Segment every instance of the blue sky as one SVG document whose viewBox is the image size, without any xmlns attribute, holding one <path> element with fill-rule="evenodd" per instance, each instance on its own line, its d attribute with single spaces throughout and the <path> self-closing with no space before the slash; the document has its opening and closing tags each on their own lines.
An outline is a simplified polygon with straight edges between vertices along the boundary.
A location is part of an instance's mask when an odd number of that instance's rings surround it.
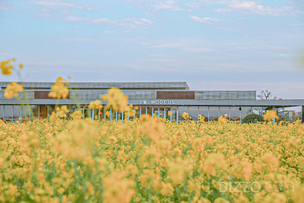
<svg viewBox="0 0 304 203">
<path fill-rule="evenodd" d="M 15 0 L 0 0 L 0 61 L 15 57 L 17 61 L 24 64 L 24 68 L 21 73 L 22 81 L 54 81 L 59 76 L 71 76 L 71 81 L 98 81 L 102 82 L 115 81 L 186 81 L 192 90 L 255 90 L 259 92 L 266 89 L 272 92 L 274 96 L 285 98 L 304 98 L 304 65 L 300 63 L 300 58 L 304 53 L 304 1 L 262 0 L 257 1 L 235 0 L 204 0 L 198 1 L 186 0 L 113 0 L 109 1 L 77 0 L 52 0 L 48 1 L 36 0 L 21 1 Z M 19 80 L 16 75 L 8 77 L 0 75 L 0 81 L 8 81 Z"/>
</svg>

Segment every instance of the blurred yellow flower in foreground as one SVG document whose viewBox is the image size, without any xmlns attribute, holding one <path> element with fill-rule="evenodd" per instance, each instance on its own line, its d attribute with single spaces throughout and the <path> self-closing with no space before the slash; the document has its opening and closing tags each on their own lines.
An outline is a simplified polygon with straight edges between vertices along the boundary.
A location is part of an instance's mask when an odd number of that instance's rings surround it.
<svg viewBox="0 0 304 203">
<path fill-rule="evenodd" d="M 96 101 L 91 101 L 89 105 L 89 109 L 95 109 L 93 108 L 98 109 L 102 108 L 102 104 L 100 100 L 94 100 Z"/>
<path fill-rule="evenodd" d="M 3 75 L 11 75 L 12 73 L 13 66 L 9 63 L 12 61 L 15 61 L 13 60 L 9 59 L 11 60 L 3 61 L 1 62 L 0 67 L 1 70 Z"/>
<path fill-rule="evenodd" d="M 106 95 L 102 95 L 101 98 L 103 100 L 108 102 L 106 106 L 106 107 L 108 110 L 111 106 L 113 110 L 114 111 L 118 111 L 123 112 L 128 105 L 128 96 L 123 93 L 119 88 L 111 87 L 113 88 L 109 89 Z"/>
<path fill-rule="evenodd" d="M 82 111 L 78 110 L 74 112 L 71 114 L 71 117 L 74 119 L 78 119 L 78 120 L 82 118 L 83 116 Z"/>
<path fill-rule="evenodd" d="M 55 98 L 59 99 L 62 98 L 66 99 L 67 98 L 69 94 L 69 90 L 68 89 L 65 85 L 64 83 L 69 84 L 66 80 L 61 77 L 58 77 L 56 81 L 52 87 L 51 88 L 52 91 L 50 92 L 48 96 L 55 99 Z"/>
<path fill-rule="evenodd" d="M 202 122 L 206 121 L 205 120 L 205 117 L 201 115 L 200 114 L 198 120 Z"/>
<path fill-rule="evenodd" d="M 11 84 L 8 84 L 5 90 L 4 95 L 6 98 L 10 99 L 14 96 L 16 97 L 18 96 L 18 92 L 23 92 L 24 90 L 22 85 L 20 85 L 16 82 L 12 82 Z"/>
<path fill-rule="evenodd" d="M 186 112 L 185 111 L 182 115 L 182 117 L 186 120 L 188 120 L 190 117 L 188 113 Z"/>
<path fill-rule="evenodd" d="M 273 120 L 274 118 L 278 119 L 280 117 L 278 117 L 276 112 L 272 110 L 271 110 L 267 112 L 266 113 L 264 117 L 264 120 L 269 121 Z"/>
<path fill-rule="evenodd" d="M 74 119 L 78 119 L 78 120 L 82 118 L 83 116 L 82 112 L 78 110 L 74 112 L 71 114 L 71 117 Z"/>
<path fill-rule="evenodd" d="M 228 119 L 222 116 L 220 116 L 220 119 L 219 117 L 218 121 L 220 124 L 225 124 L 228 120 Z"/>
</svg>

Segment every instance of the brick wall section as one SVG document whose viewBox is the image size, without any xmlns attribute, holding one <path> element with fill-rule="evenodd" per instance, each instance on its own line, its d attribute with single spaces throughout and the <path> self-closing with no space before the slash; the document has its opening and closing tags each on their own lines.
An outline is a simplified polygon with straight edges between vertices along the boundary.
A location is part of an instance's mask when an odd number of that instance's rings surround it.
<svg viewBox="0 0 304 203">
<path fill-rule="evenodd" d="M 34 91 L 34 99 L 53 99 L 49 97 L 48 96 L 48 95 L 50 91 Z M 67 98 L 68 99 L 70 99 L 70 92 Z"/>
<path fill-rule="evenodd" d="M 195 98 L 195 91 L 157 91 L 157 99 L 177 99 L 190 100 L 194 100 Z"/>
</svg>

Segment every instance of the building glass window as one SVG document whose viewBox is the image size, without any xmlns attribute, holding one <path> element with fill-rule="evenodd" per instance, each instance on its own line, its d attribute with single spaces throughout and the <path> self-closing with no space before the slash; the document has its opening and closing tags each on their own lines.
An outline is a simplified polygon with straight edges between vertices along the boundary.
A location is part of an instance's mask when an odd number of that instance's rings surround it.
<svg viewBox="0 0 304 203">
<path fill-rule="evenodd" d="M 219 107 L 209 107 L 209 121 L 217 121 L 219 117 Z"/>
<path fill-rule="evenodd" d="M 168 115 L 170 111 L 171 107 L 167 106 L 165 106 L 164 109 L 164 113 L 165 113 L 164 117 L 169 120 L 170 120 L 170 116 Z"/>
<path fill-rule="evenodd" d="M 231 107 L 230 110 L 230 121 L 240 121 L 241 110 L 240 107 Z"/>
<path fill-rule="evenodd" d="M 229 107 L 220 107 L 220 116 L 225 117 L 228 119 L 230 118 L 229 111 Z"/>
<path fill-rule="evenodd" d="M 138 106 L 136 106 L 134 107 L 135 111 L 135 116 L 136 118 L 140 118 L 140 107 Z"/>
<path fill-rule="evenodd" d="M 188 107 L 183 106 L 179 106 L 178 109 L 178 120 L 181 121 L 185 120 L 182 115 L 184 114 L 182 113 L 186 113 L 184 112 L 188 113 Z"/>
<path fill-rule="evenodd" d="M 165 114 L 164 109 L 164 107 L 159 107 L 158 110 L 159 110 L 158 115 L 160 118 L 164 118 Z"/>
<path fill-rule="evenodd" d="M 40 118 L 42 119 L 46 119 L 47 117 L 47 106 L 45 105 L 41 106 L 40 107 Z M 72 113 L 72 109 L 70 108 L 69 107 L 70 113 L 71 114 Z"/>
<path fill-rule="evenodd" d="M 152 117 L 152 106 L 147 106 L 147 113 L 151 115 Z"/>
<path fill-rule="evenodd" d="M 12 119 L 13 109 L 12 110 L 13 106 L 11 105 L 4 105 L 4 119 L 7 120 L 11 120 Z"/>
<path fill-rule="evenodd" d="M 264 113 L 264 111 L 263 107 L 252 107 L 252 113 L 254 114 L 261 115 L 261 117 Z"/>
<path fill-rule="evenodd" d="M 0 119 L 3 120 L 4 114 L 4 105 L 0 105 Z"/>
<path fill-rule="evenodd" d="M 158 106 L 152 106 L 152 117 L 157 117 L 158 115 Z"/>
<path fill-rule="evenodd" d="M 14 105 L 13 108 L 13 116 L 14 120 L 18 120 L 21 116 L 22 118 L 22 110 L 21 105 Z"/>
<path fill-rule="evenodd" d="M 252 114 L 251 107 L 241 107 L 241 117 L 242 119 L 247 116 L 247 115 Z"/>
<path fill-rule="evenodd" d="M 170 111 L 171 111 L 172 118 L 172 122 L 176 122 L 177 120 L 177 108 L 178 107 L 175 106 L 171 107 Z"/>
<path fill-rule="evenodd" d="M 198 107 L 196 106 L 190 106 L 189 109 L 189 116 L 191 116 L 191 120 L 197 121 L 198 119 Z"/>
<path fill-rule="evenodd" d="M 146 109 L 147 111 L 146 106 L 141 106 L 139 107 L 141 112 L 141 116 L 145 114 L 146 114 Z"/>
<path fill-rule="evenodd" d="M 208 106 L 200 106 L 199 109 L 198 116 L 203 116 L 205 119 L 205 121 L 208 121 Z"/>
</svg>

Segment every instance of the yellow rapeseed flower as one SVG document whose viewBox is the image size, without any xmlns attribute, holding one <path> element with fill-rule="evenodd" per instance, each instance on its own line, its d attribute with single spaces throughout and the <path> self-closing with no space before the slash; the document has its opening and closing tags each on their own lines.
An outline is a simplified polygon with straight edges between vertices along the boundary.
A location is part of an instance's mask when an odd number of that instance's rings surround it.
<svg viewBox="0 0 304 203">
<path fill-rule="evenodd" d="M 102 104 L 100 100 L 94 100 L 96 101 L 91 101 L 88 107 L 90 108 L 88 109 L 95 109 L 93 108 L 98 109 L 102 108 Z"/>
<path fill-rule="evenodd" d="M 5 90 L 4 95 L 6 98 L 10 99 L 14 96 L 16 97 L 18 96 L 18 92 L 23 92 L 24 90 L 22 85 L 20 85 L 16 82 L 12 82 L 11 84 L 8 84 Z"/>
<path fill-rule="evenodd" d="M 0 65 L 0 69 L 1 69 L 3 75 L 11 75 L 12 73 L 13 66 L 9 63 L 12 61 L 15 61 L 13 60 L 8 60 L 6 61 L 1 61 Z"/>
<path fill-rule="evenodd" d="M 218 120 L 219 123 L 221 124 L 225 124 L 228 120 L 228 119 L 222 116 L 220 116 Z"/>
<path fill-rule="evenodd" d="M 273 120 L 274 118 L 278 119 L 279 118 L 276 112 L 272 110 L 270 110 L 267 112 L 266 113 L 264 117 L 264 120 L 269 121 Z"/>
<path fill-rule="evenodd" d="M 185 119 L 183 120 L 188 120 L 190 117 L 188 113 L 186 112 L 185 111 L 182 115 L 182 117 Z"/>
<path fill-rule="evenodd" d="M 67 98 L 69 94 L 69 90 L 68 89 L 65 85 L 64 83 L 68 84 L 68 82 L 64 79 L 62 77 L 58 77 L 56 81 L 52 87 L 51 88 L 52 91 L 50 91 L 48 96 L 55 99 L 55 98 L 59 99 L 63 98 L 65 99 Z"/>
<path fill-rule="evenodd" d="M 118 111 L 123 112 L 128 105 L 128 96 L 124 94 L 123 93 L 119 88 L 111 87 L 113 88 L 109 89 L 106 95 L 102 95 L 101 98 L 103 100 L 109 102 L 106 104 L 106 108 L 109 109 L 111 106 L 113 110 L 114 111 Z"/>
</svg>

